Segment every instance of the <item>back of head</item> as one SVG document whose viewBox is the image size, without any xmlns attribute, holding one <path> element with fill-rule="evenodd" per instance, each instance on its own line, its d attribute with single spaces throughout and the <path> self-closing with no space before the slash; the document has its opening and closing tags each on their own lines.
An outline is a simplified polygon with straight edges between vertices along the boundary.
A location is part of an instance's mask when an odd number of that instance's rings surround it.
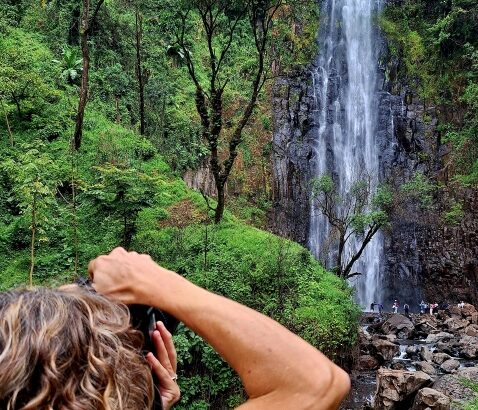
<svg viewBox="0 0 478 410">
<path fill-rule="evenodd" d="M 71 410 L 124 410 L 151 409 L 153 390 L 150 368 L 140 353 L 142 335 L 129 326 L 129 312 L 125 306 L 113 303 L 101 296 L 79 288 L 67 291 L 40 288 L 31 290 L 15 290 L 0 294 L 0 408 L 7 410 L 50 410 L 54 409 Z"/>
</svg>

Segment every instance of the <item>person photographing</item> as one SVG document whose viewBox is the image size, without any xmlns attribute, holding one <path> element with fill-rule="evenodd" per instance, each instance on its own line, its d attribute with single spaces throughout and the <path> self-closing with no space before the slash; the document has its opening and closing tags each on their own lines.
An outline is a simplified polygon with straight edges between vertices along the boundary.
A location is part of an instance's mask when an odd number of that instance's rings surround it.
<svg viewBox="0 0 478 410">
<path fill-rule="evenodd" d="M 238 408 L 242 410 L 277 409 L 337 409 L 351 387 L 348 375 L 319 351 L 275 321 L 243 305 L 200 288 L 176 273 L 159 266 L 149 256 L 126 251 L 117 247 L 108 255 L 102 255 L 90 262 L 88 269 L 94 289 L 101 294 L 125 304 L 137 304 L 153 306 L 171 314 L 207 341 L 231 366 L 239 374 L 249 399 Z"/>
<path fill-rule="evenodd" d="M 173 316 L 205 339 L 238 372 L 249 399 L 237 409 L 244 410 L 274 409 L 317 410 L 336 409 L 351 387 L 348 375 L 316 349 L 273 320 L 236 302 L 209 292 L 193 284 L 181 276 L 156 264 L 149 256 L 117 248 L 108 254 L 100 256 L 89 263 L 90 286 L 69 285 L 58 289 L 36 288 L 11 290 L 0 294 L 0 409 L 15 410 L 153 410 L 159 398 L 162 409 L 169 410 L 180 399 L 180 391 L 176 382 L 177 357 L 171 334 L 162 321 L 154 321 L 146 334 L 130 324 L 135 315 L 126 305 L 144 305 Z M 148 349 L 155 352 L 143 352 L 148 336 L 151 340 Z"/>
</svg>

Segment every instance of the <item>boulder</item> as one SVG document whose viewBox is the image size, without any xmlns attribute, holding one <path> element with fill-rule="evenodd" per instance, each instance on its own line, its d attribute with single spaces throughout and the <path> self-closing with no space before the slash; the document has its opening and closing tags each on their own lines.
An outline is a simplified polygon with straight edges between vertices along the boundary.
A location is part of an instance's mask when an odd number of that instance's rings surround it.
<svg viewBox="0 0 478 410">
<path fill-rule="evenodd" d="M 463 317 L 470 317 L 477 312 L 476 308 L 472 305 L 467 303 L 467 304 L 463 305 L 465 306 L 461 309 L 461 313 Z"/>
<path fill-rule="evenodd" d="M 425 346 L 421 346 L 420 349 L 420 356 L 424 361 L 428 361 L 428 362 L 432 361 L 433 355 L 433 353 Z"/>
<path fill-rule="evenodd" d="M 418 347 L 415 345 L 410 345 L 409 347 L 408 345 L 405 351 L 407 356 L 410 358 L 416 357 L 418 354 Z"/>
<path fill-rule="evenodd" d="M 395 363 L 395 361 L 390 365 L 390 369 L 396 370 L 400 370 L 407 371 L 407 367 L 403 362 L 397 361 Z"/>
<path fill-rule="evenodd" d="M 448 374 L 441 377 L 434 383 L 433 388 L 451 398 L 454 403 L 456 401 L 461 402 L 471 400 L 475 395 L 474 391 L 463 383 L 463 379 L 471 380 L 476 383 L 478 382 L 478 367 L 471 367 L 457 370 L 455 374 Z"/>
<path fill-rule="evenodd" d="M 478 358 L 478 345 L 467 345 L 460 349 L 460 356 L 469 359 L 474 359 Z"/>
<path fill-rule="evenodd" d="M 451 356 L 445 353 L 436 353 L 434 354 L 433 355 L 433 362 L 439 365 L 446 361 L 447 360 L 451 359 Z"/>
<path fill-rule="evenodd" d="M 372 342 L 372 346 L 373 346 L 378 356 L 385 361 L 389 361 L 400 353 L 400 349 L 398 345 L 392 343 L 386 340 L 380 339 L 375 337 Z"/>
<path fill-rule="evenodd" d="M 421 388 L 430 384 L 431 380 L 429 375 L 421 371 L 413 372 L 398 370 L 392 370 L 380 368 L 377 373 L 377 388 L 374 403 L 374 410 L 389 410 L 394 409 L 400 404 L 408 400 L 411 406 L 415 393 Z"/>
<path fill-rule="evenodd" d="M 445 353 L 449 354 L 453 354 L 454 350 L 453 346 L 455 342 L 451 341 L 445 342 L 441 341 L 436 344 L 436 351 Z"/>
<path fill-rule="evenodd" d="M 451 405 L 451 401 L 449 397 L 442 393 L 438 391 L 431 388 L 424 388 L 419 390 L 417 394 L 413 405 L 412 410 L 450 410 Z"/>
<path fill-rule="evenodd" d="M 374 370 L 379 369 L 380 365 L 377 359 L 370 355 L 361 355 L 358 360 L 357 365 L 357 369 L 360 370 Z"/>
<path fill-rule="evenodd" d="M 438 333 L 433 333 L 428 335 L 425 341 L 427 343 L 436 343 L 443 340 L 448 340 L 452 338 L 453 338 L 453 334 L 452 334 L 445 332 L 436 332 Z"/>
<path fill-rule="evenodd" d="M 462 317 L 462 309 L 455 304 L 456 305 L 449 306 L 448 310 L 452 316 L 453 317 Z"/>
<path fill-rule="evenodd" d="M 464 334 L 472 337 L 477 337 L 478 335 L 478 325 L 472 324 L 463 330 L 463 332 Z"/>
<path fill-rule="evenodd" d="M 435 368 L 430 362 L 422 361 L 423 362 L 419 362 L 415 363 L 416 369 L 422 371 L 430 375 L 436 375 L 437 373 L 436 369 Z"/>
<path fill-rule="evenodd" d="M 454 332 L 467 327 L 470 323 L 468 320 L 464 319 L 458 319 L 453 317 L 448 319 L 444 322 L 444 324 L 448 329 L 449 330 Z"/>
<path fill-rule="evenodd" d="M 478 313 L 473 313 L 470 318 L 472 324 L 473 324 L 477 325 L 478 323 Z"/>
<path fill-rule="evenodd" d="M 453 372 L 460 367 L 460 362 L 454 359 L 449 359 L 447 360 L 441 364 L 440 369 L 445 373 L 451 373 Z"/>
<path fill-rule="evenodd" d="M 410 319 L 400 314 L 395 314 L 385 321 L 382 326 L 382 331 L 386 334 L 392 334 L 396 335 L 399 339 L 405 339 L 409 338 L 412 333 L 414 329 L 414 326 Z"/>
<path fill-rule="evenodd" d="M 478 357 L 478 338 L 466 335 L 460 339 L 458 343 L 459 351 L 460 356 L 470 359 L 473 359 Z"/>
</svg>

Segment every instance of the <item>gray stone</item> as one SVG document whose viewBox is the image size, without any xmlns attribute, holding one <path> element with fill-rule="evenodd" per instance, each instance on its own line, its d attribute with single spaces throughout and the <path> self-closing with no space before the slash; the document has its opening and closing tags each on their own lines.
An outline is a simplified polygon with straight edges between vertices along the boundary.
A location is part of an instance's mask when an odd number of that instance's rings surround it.
<svg viewBox="0 0 478 410">
<path fill-rule="evenodd" d="M 451 398 L 453 402 L 463 403 L 470 400 L 477 395 L 473 390 L 467 387 L 463 382 L 464 379 L 478 383 L 478 367 L 472 367 L 457 370 L 456 374 L 448 374 L 441 377 L 434 383 L 433 388 Z M 460 410 L 461 406 L 452 407 Z"/>
<path fill-rule="evenodd" d="M 433 355 L 433 362 L 439 365 L 446 361 L 447 360 L 451 359 L 451 356 L 445 353 L 436 353 L 434 354 Z"/>
<path fill-rule="evenodd" d="M 452 318 L 447 319 L 444 323 L 447 328 L 451 331 L 455 331 L 466 328 L 469 324 L 470 324 L 468 320 L 464 319 L 457 319 L 452 317 Z"/>
<path fill-rule="evenodd" d="M 440 367 L 441 370 L 446 373 L 451 373 L 453 372 L 460 367 L 460 362 L 454 359 L 449 359 L 442 363 Z"/>
<path fill-rule="evenodd" d="M 435 368 L 430 362 L 422 361 L 423 362 L 418 362 L 415 364 L 417 369 L 418 370 L 422 371 L 430 375 L 436 375 L 437 373 L 436 369 Z"/>
<path fill-rule="evenodd" d="M 379 369 L 380 365 L 377 359 L 370 355 L 361 355 L 359 358 L 356 366 L 357 370 L 374 370 Z"/>
<path fill-rule="evenodd" d="M 453 334 L 445 332 L 439 332 L 437 333 L 433 333 L 428 335 L 425 341 L 427 343 L 436 343 L 444 339 L 449 339 L 453 338 Z"/>
<path fill-rule="evenodd" d="M 414 326 L 410 319 L 400 314 L 395 314 L 385 321 L 382 327 L 382 331 L 386 334 L 393 334 L 400 338 L 404 339 L 409 338 L 414 329 Z"/>
<path fill-rule="evenodd" d="M 433 354 L 429 349 L 429 348 L 425 346 L 421 346 L 420 349 L 420 357 L 424 360 L 429 362 L 432 361 L 433 355 Z"/>
<path fill-rule="evenodd" d="M 463 332 L 464 334 L 472 337 L 477 337 L 478 335 L 478 327 L 476 324 L 472 324 L 463 330 Z"/>
<path fill-rule="evenodd" d="M 385 361 L 389 361 L 400 353 L 400 349 L 399 346 L 388 341 L 376 338 L 372 341 L 372 345 L 375 350 L 377 355 Z"/>
<path fill-rule="evenodd" d="M 411 358 L 417 355 L 418 353 L 418 347 L 416 345 L 412 345 L 407 347 L 405 351 L 406 351 L 407 356 Z"/>
<path fill-rule="evenodd" d="M 468 345 L 460 349 L 460 356 L 461 356 L 468 359 L 474 359 L 478 358 L 478 346 L 476 345 Z"/>
<path fill-rule="evenodd" d="M 436 390 L 429 388 L 424 388 L 419 390 L 415 398 L 412 410 L 450 410 L 450 406 L 451 402 L 450 398 L 444 394 Z"/>
<path fill-rule="evenodd" d="M 377 373 L 377 388 L 374 403 L 374 410 L 391 410 L 396 408 L 398 404 L 415 393 L 421 388 L 431 383 L 431 379 L 429 375 L 421 371 L 411 372 L 400 370 L 392 370 L 380 368 Z"/>
</svg>

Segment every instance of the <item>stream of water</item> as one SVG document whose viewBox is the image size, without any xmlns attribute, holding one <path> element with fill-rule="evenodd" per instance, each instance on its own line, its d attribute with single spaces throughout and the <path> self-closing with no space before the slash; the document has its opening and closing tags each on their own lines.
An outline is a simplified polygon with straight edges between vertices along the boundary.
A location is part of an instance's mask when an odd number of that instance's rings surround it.
<svg viewBox="0 0 478 410">
<path fill-rule="evenodd" d="M 319 35 L 319 55 L 316 61 L 313 77 L 316 108 L 316 120 L 319 125 L 314 142 L 315 158 L 312 173 L 317 177 L 327 174 L 331 174 L 341 193 L 349 192 L 352 185 L 362 178 L 370 178 L 372 190 L 378 185 L 380 165 L 378 148 L 376 142 L 376 132 L 378 117 L 377 84 L 377 56 L 376 46 L 379 42 L 377 31 L 373 23 L 373 18 L 380 6 L 380 1 L 372 0 L 325 0 L 322 5 L 321 18 L 321 29 Z M 357 288 L 357 302 L 365 308 L 373 302 L 382 303 L 381 285 L 381 262 L 383 251 L 383 238 L 377 233 L 354 266 L 353 271 L 362 272 L 361 276 L 354 278 L 352 284 Z M 331 238 L 331 230 L 327 220 L 316 207 L 312 206 L 309 237 L 309 246 L 312 252 L 330 268 L 334 266 L 336 256 L 332 250 L 334 238 Z M 345 257 L 349 256 L 360 246 L 360 240 L 352 238 L 345 251 Z"/>
</svg>

